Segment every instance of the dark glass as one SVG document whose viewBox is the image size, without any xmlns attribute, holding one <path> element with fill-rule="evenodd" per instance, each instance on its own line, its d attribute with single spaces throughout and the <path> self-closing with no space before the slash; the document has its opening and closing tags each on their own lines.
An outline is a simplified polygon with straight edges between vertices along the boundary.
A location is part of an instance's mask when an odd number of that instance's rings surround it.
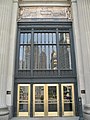
<svg viewBox="0 0 90 120">
<path fill-rule="evenodd" d="M 28 39 L 27 43 L 30 44 L 31 42 L 31 33 L 28 33 Z"/>
<path fill-rule="evenodd" d="M 47 69 L 45 70 L 51 69 L 55 69 L 53 70 L 57 69 L 57 54 L 56 39 L 56 33 L 34 33 L 34 69 Z"/>
<path fill-rule="evenodd" d="M 31 42 L 31 33 L 21 33 L 20 36 L 20 40 L 19 53 L 19 70 L 29 70 L 30 68 L 31 54 L 30 56 L 31 52 L 31 44 L 30 46 Z"/>
<path fill-rule="evenodd" d="M 24 34 L 24 44 L 27 44 L 28 42 L 28 36 L 27 35 L 29 34 L 25 33 Z"/>
<path fill-rule="evenodd" d="M 59 53 L 60 63 L 60 69 L 62 70 L 67 69 L 71 70 L 69 69 L 72 69 L 71 59 L 71 55 L 70 46 L 68 45 L 69 46 L 65 45 L 66 46 L 62 45 L 61 44 Z"/>
<path fill-rule="evenodd" d="M 20 35 L 20 44 L 23 44 L 24 36 L 24 34 L 22 32 Z"/>
<path fill-rule="evenodd" d="M 27 112 L 28 110 L 28 86 L 20 86 L 19 99 L 19 112 Z"/>
<path fill-rule="evenodd" d="M 24 100 L 26 100 L 27 102 L 28 98 L 28 86 L 20 86 L 20 90 L 19 95 L 20 93 L 19 98 L 20 96 L 19 100 L 22 102 Z"/>
<path fill-rule="evenodd" d="M 37 44 L 56 44 L 56 33 L 34 33 L 34 43 Z"/>
<path fill-rule="evenodd" d="M 72 100 L 72 86 L 65 86 L 63 87 L 64 93 L 64 99 L 63 97 L 64 103 L 64 111 L 72 111 L 72 103 L 73 105 Z"/>
<path fill-rule="evenodd" d="M 54 45 L 48 45 L 50 46 L 46 45 L 45 46 L 43 45 L 37 45 L 39 46 L 35 45 L 34 48 L 34 69 L 47 69 L 45 70 L 50 69 L 55 69 L 53 70 L 57 69 L 57 55 L 56 46 Z"/>
<path fill-rule="evenodd" d="M 31 50 L 30 46 L 20 46 L 19 59 L 19 68 L 20 70 L 24 69 L 22 70 L 26 70 L 30 69 L 30 63 L 31 59 L 30 58 L 31 54 Z"/>
<path fill-rule="evenodd" d="M 42 86 L 35 86 L 35 103 L 38 103 L 36 104 L 40 103 L 40 104 L 44 103 L 44 87 Z"/>
<path fill-rule="evenodd" d="M 42 86 L 35 86 L 35 112 L 44 112 L 44 87 Z"/>
<path fill-rule="evenodd" d="M 57 89 L 56 88 L 58 87 L 54 86 L 48 86 L 48 100 L 53 102 L 54 100 L 54 102 L 57 101 Z"/>
<path fill-rule="evenodd" d="M 35 112 L 44 112 L 44 104 L 35 104 Z"/>
<path fill-rule="evenodd" d="M 54 33 L 49 32 L 51 33 L 45 32 L 47 33 L 41 32 L 36 32 L 38 33 L 34 33 L 34 39 L 33 44 L 34 42 L 33 51 L 33 69 L 38 70 L 57 70 L 58 68 L 58 62 L 60 67 L 60 70 L 72 70 L 71 53 L 71 47 L 70 42 L 71 44 L 70 37 L 69 33 L 60 33 L 59 31 L 58 36 L 58 37 L 56 37 L 56 33 L 52 32 Z M 31 33 L 22 33 L 20 34 L 20 38 L 19 55 L 19 70 L 30 70 L 31 68 Z M 59 42 L 59 49 L 58 53 L 59 53 L 57 57 L 57 42 L 58 44 Z M 59 62 L 57 60 L 58 60 L 57 58 L 58 56 L 59 58 Z M 56 38 L 60 38 L 58 39 Z M 58 40 L 58 42 L 57 41 Z"/>
<path fill-rule="evenodd" d="M 28 112 L 28 104 L 19 104 L 19 112 Z"/>
<path fill-rule="evenodd" d="M 53 112 L 57 111 L 57 87 L 55 86 L 48 86 L 48 110 L 49 112 Z"/>
<path fill-rule="evenodd" d="M 73 111 L 72 107 L 72 103 L 64 103 L 64 111 Z"/>
<path fill-rule="evenodd" d="M 19 69 L 23 69 L 23 46 L 20 46 L 19 55 Z"/>
<path fill-rule="evenodd" d="M 57 104 L 49 104 L 48 107 L 48 112 L 56 112 L 57 110 Z"/>
<path fill-rule="evenodd" d="M 59 43 L 62 44 L 70 44 L 70 38 L 69 33 L 59 33 Z"/>
</svg>

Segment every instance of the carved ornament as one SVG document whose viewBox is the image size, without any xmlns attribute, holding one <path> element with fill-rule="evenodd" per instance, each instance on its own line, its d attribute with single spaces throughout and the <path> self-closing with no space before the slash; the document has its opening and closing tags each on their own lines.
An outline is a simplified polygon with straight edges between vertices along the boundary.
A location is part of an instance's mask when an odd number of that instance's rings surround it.
<svg viewBox="0 0 90 120">
<path fill-rule="evenodd" d="M 19 12 L 19 19 L 23 19 L 36 18 L 59 18 L 62 19 L 60 18 L 65 19 L 71 19 L 71 12 L 70 7 L 20 7 Z"/>
</svg>

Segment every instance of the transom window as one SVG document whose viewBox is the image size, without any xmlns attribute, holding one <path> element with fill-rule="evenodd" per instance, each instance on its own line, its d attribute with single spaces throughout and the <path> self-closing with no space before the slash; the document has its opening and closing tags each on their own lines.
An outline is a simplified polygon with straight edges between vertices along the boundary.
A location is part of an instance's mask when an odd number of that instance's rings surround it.
<svg viewBox="0 0 90 120">
<path fill-rule="evenodd" d="M 70 33 L 68 32 L 63 32 L 58 30 L 58 32 L 54 30 L 48 31 L 47 29 L 46 31 L 42 30 L 37 30 L 33 32 L 32 31 L 28 32 L 22 32 L 21 30 L 19 41 L 19 62 L 18 66 L 19 70 L 31 70 L 29 69 L 38 70 L 58 70 L 56 69 L 65 70 L 71 70 L 72 68 L 71 50 L 71 46 Z M 31 67 L 32 66 L 34 67 Z"/>
</svg>

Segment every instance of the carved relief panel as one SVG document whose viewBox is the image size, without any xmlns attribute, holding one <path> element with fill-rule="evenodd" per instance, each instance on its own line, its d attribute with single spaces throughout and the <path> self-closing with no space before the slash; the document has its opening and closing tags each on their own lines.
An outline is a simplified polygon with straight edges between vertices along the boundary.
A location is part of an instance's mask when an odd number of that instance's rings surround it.
<svg viewBox="0 0 90 120">
<path fill-rule="evenodd" d="M 67 19 L 71 20 L 71 11 L 70 7 L 20 7 L 19 12 L 19 20 L 22 19 L 38 18 L 54 18 L 63 19 Z"/>
</svg>

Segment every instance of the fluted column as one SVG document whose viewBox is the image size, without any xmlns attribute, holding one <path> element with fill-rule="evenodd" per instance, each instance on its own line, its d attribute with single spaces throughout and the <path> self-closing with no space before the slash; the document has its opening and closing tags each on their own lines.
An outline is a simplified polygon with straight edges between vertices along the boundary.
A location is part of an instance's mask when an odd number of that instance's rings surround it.
<svg viewBox="0 0 90 120">
<path fill-rule="evenodd" d="M 78 16 L 79 18 L 78 13 L 77 0 L 71 0 L 72 9 L 73 25 L 74 39 L 75 51 L 76 63 L 77 77 L 78 89 L 78 93 L 79 97 L 83 98 L 82 99 L 82 103 L 84 106 L 85 100 L 85 94 L 81 94 L 81 90 L 85 90 L 84 79 L 83 63 L 83 61 L 82 57 L 83 59 L 82 55 L 83 56 L 81 43 L 81 39 L 79 25 Z"/>
<path fill-rule="evenodd" d="M 83 61 L 84 77 L 85 89 L 86 99 L 84 107 L 84 113 L 85 113 L 84 117 L 88 120 L 90 120 L 90 0 L 77 0 L 78 9 L 78 13 L 79 17 L 78 16 L 80 29 L 81 42 L 82 48 L 83 57 Z"/>
<path fill-rule="evenodd" d="M 8 118 L 9 111 L 8 111 L 6 103 L 6 95 L 7 79 L 7 73 L 8 57 L 9 42 L 10 36 L 10 30 L 11 18 L 12 4 L 12 0 L 0 0 L 0 120 L 4 119 L 7 120 Z"/>
<path fill-rule="evenodd" d="M 9 48 L 9 52 L 8 56 L 9 56 L 8 66 L 7 81 L 7 91 L 10 91 L 12 93 L 8 94 L 7 93 L 7 97 L 6 102 L 8 106 L 10 113 L 10 119 L 12 117 L 13 113 L 13 92 L 14 86 L 13 88 L 14 84 L 14 73 L 15 59 L 15 54 L 16 48 L 15 50 L 16 46 L 16 38 L 17 34 L 16 36 L 17 32 L 17 24 L 18 10 L 18 0 L 14 0 L 13 2 L 12 13 L 11 28 L 10 33 L 10 42 L 9 46 L 10 44 Z"/>
</svg>

